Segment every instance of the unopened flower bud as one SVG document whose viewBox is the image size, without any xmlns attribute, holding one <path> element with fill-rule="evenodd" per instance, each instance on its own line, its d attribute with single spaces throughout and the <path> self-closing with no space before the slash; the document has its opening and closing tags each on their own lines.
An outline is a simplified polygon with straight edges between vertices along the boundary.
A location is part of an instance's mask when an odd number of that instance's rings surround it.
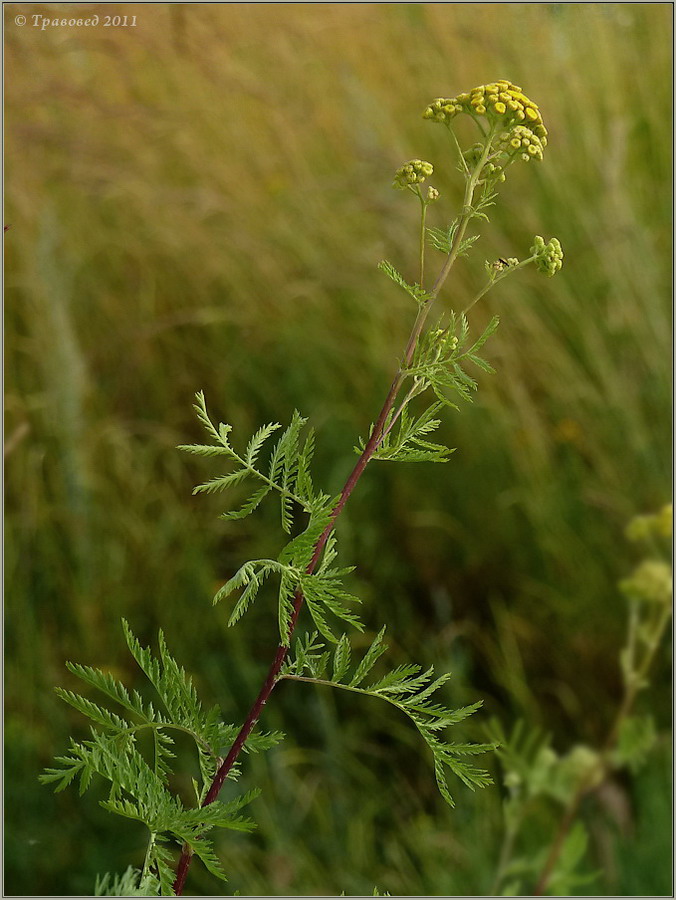
<svg viewBox="0 0 676 900">
<path fill-rule="evenodd" d="M 549 277 L 551 277 L 562 268 L 563 252 L 560 243 L 557 238 L 553 238 L 545 245 L 544 239 L 540 236 L 535 236 L 533 245 L 529 253 L 536 257 L 535 261 L 538 270 Z"/>
<path fill-rule="evenodd" d="M 397 188 L 403 189 L 410 185 L 422 184 L 428 176 L 433 175 L 433 167 L 431 163 L 419 159 L 415 159 L 403 165 L 396 171 L 393 186 Z"/>
</svg>

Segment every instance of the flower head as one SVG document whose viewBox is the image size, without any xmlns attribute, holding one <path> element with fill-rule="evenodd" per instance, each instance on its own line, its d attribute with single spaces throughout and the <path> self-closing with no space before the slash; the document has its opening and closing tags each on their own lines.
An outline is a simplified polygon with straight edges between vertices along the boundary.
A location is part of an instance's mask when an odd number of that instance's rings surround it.
<svg viewBox="0 0 676 900">
<path fill-rule="evenodd" d="M 541 159 L 543 151 L 547 144 L 547 133 L 538 106 L 523 93 L 520 87 L 506 80 L 501 80 L 490 84 L 481 85 L 453 98 L 436 98 L 424 111 L 423 118 L 449 125 L 456 116 L 464 113 L 479 121 L 483 120 L 503 128 L 497 146 L 511 161 L 520 158 L 527 162 L 530 158 Z"/>
<path fill-rule="evenodd" d="M 453 98 L 437 98 L 424 110 L 423 117 L 432 120 L 447 123 L 461 113 L 501 120 L 507 123 L 523 123 L 531 127 L 546 144 L 546 132 L 538 106 L 525 95 L 520 87 L 506 80 L 502 80 L 490 84 L 478 86 L 467 93 L 463 93 Z"/>
<path fill-rule="evenodd" d="M 431 163 L 418 159 L 414 159 L 403 165 L 396 171 L 393 186 L 400 189 L 423 183 L 425 179 L 433 174 L 433 167 Z"/>
<path fill-rule="evenodd" d="M 542 160 L 544 147 L 542 140 L 537 136 L 531 128 L 523 125 L 515 125 L 500 134 L 495 148 L 509 157 L 520 156 L 524 161 L 528 161 L 532 158 Z"/>
<path fill-rule="evenodd" d="M 538 270 L 549 277 L 551 277 L 562 268 L 563 252 L 560 243 L 557 238 L 553 238 L 546 244 L 541 236 L 537 235 L 534 239 L 534 245 L 530 248 L 530 253 L 537 258 L 535 260 Z"/>
</svg>

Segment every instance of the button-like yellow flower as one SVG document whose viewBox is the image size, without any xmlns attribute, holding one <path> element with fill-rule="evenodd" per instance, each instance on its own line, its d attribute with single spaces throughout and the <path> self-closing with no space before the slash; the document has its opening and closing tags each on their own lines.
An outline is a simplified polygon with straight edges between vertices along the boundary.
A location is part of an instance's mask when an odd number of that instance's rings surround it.
<svg viewBox="0 0 676 900">
<path fill-rule="evenodd" d="M 496 82 L 476 87 L 453 98 L 437 98 L 425 110 L 423 114 L 424 118 L 450 125 L 453 118 L 462 113 L 467 114 L 476 119 L 486 116 L 491 121 L 499 122 L 508 128 L 526 122 L 534 135 L 539 139 L 539 152 L 529 151 L 529 155 L 521 155 L 525 159 L 535 158 L 541 159 L 541 152 L 546 145 L 547 130 L 544 126 L 538 106 L 523 93 L 520 87 L 506 80 L 501 80 Z"/>
<path fill-rule="evenodd" d="M 396 171 L 393 186 L 400 189 L 415 185 L 424 183 L 426 178 L 433 174 L 434 169 L 431 163 L 419 159 L 415 159 L 403 165 Z"/>
</svg>

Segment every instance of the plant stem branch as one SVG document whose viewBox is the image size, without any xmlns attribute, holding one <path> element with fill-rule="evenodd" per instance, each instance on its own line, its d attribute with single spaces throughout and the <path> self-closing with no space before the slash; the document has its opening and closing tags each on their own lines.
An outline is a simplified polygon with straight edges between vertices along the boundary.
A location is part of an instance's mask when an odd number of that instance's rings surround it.
<svg viewBox="0 0 676 900">
<path fill-rule="evenodd" d="M 418 192 L 421 204 L 421 218 L 420 241 L 420 249 L 419 253 L 420 263 L 420 277 L 419 282 L 421 289 L 424 289 L 424 274 L 425 258 L 426 230 L 425 226 L 426 222 L 427 203 L 423 197 L 420 188 Z"/>
<path fill-rule="evenodd" d="M 506 269 L 488 282 L 484 287 L 473 299 L 463 311 L 465 316 L 472 308 L 489 290 L 506 277 L 521 268 L 529 264 L 535 260 L 535 255 L 521 261 L 517 264 Z"/>
<path fill-rule="evenodd" d="M 499 896 L 499 892 L 510 860 L 523 815 L 506 826 L 505 833 L 502 844 L 498 863 L 493 883 L 490 889 L 490 896 Z"/>
<path fill-rule="evenodd" d="M 145 856 L 141 876 L 141 882 L 148 873 L 152 851 L 154 847 L 157 835 L 156 832 L 150 832 L 149 840 Z"/>
<path fill-rule="evenodd" d="M 417 384 L 414 383 L 392 416 L 389 422 L 383 431 L 382 438 L 383 439 L 389 435 L 397 421 L 412 398 L 417 394 L 419 389 Z"/>
<path fill-rule="evenodd" d="M 460 245 L 473 212 L 471 205 L 477 182 L 490 150 L 490 140 L 488 140 L 481 158 L 475 169 L 467 179 L 461 216 L 450 251 L 427 299 L 420 306 L 399 368 L 393 380 L 379 415 L 366 445 L 342 490 L 329 522 L 317 541 L 312 557 L 307 569 L 307 575 L 314 572 L 333 527 L 368 463 L 382 441 L 385 424 L 408 373 L 415 349 L 432 305 L 436 299 L 457 257 Z M 225 780 L 242 750 L 264 707 L 279 679 L 281 669 L 290 647 L 280 644 L 261 688 L 227 756 L 218 770 L 202 804 L 203 808 L 216 800 Z M 188 844 L 184 843 L 173 888 L 176 896 L 182 895 L 193 852 Z M 295 628 L 304 598 L 299 588 L 294 595 L 294 606 L 289 629 L 289 642 Z"/>
</svg>

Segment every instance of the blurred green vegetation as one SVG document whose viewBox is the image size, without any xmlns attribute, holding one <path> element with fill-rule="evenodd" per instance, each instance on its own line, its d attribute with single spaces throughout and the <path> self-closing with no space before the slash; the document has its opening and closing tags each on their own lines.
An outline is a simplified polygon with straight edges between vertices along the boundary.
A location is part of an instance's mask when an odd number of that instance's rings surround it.
<svg viewBox="0 0 676 900">
<path fill-rule="evenodd" d="M 498 78 L 512 79 L 539 103 L 551 138 L 543 163 L 513 168 L 483 239 L 444 291 L 444 303 L 459 308 L 483 278 L 483 259 L 525 254 L 535 233 L 560 237 L 566 256 L 563 272 L 549 282 L 531 271 L 511 280 L 475 316 L 476 328 L 497 311 L 503 322 L 486 350 L 499 374 L 482 378 L 476 403 L 447 418 L 444 438 L 459 450 L 446 467 L 372 465 L 340 522 L 344 559 L 358 564 L 354 587 L 364 597 L 370 626 L 388 620 L 392 661 L 418 660 L 452 672 L 450 703 L 485 698 L 487 711 L 508 723 L 520 716 L 552 732 L 557 748 L 603 739 L 621 692 L 617 661 L 626 615 L 615 584 L 631 568 L 621 530 L 633 514 L 662 506 L 670 491 L 671 5 L 670 4 L 342 4 L 115 5 L 115 13 L 137 16 L 137 28 L 17 28 L 14 15 L 111 14 L 109 4 L 6 5 L 6 407 L 6 891 L 15 894 L 90 893 L 96 873 L 140 863 L 144 833 L 69 792 L 55 796 L 37 783 L 37 773 L 83 724 L 51 692 L 55 684 L 71 686 L 64 659 L 106 667 L 138 686 L 118 625 L 123 614 L 147 643 L 160 625 L 203 694 L 237 722 L 255 694 L 275 643 L 275 622 L 261 603 L 237 629 L 226 630 L 227 608 L 210 608 L 212 592 L 240 563 L 277 547 L 275 510 L 243 525 L 218 521 L 219 497 L 190 497 L 191 486 L 212 472 L 174 449 L 199 433 L 190 408 L 194 391 L 204 389 L 213 413 L 243 434 L 298 407 L 319 429 L 318 483 L 335 492 L 353 463 L 352 446 L 378 409 L 412 320 L 409 300 L 375 269 L 384 256 L 412 274 L 416 257 L 416 204 L 389 188 L 394 169 L 413 155 L 434 162 L 438 226 L 456 210 L 461 191 L 447 135 L 420 118 L 428 100 Z M 285 683 L 267 708 L 264 725 L 290 734 L 284 746 L 247 766 L 246 781 L 265 787 L 252 812 L 261 825 L 254 837 L 226 836 L 221 851 L 231 888 L 246 894 L 365 894 L 375 885 L 394 894 L 487 894 L 501 842 L 501 789 L 458 791 L 457 810 L 444 808 L 419 741 L 388 709 L 362 709 L 350 699 Z M 589 807 L 592 841 L 588 861 L 597 894 L 669 893 L 669 741 L 662 748 L 637 781 L 616 784 L 626 817 Z M 669 668 L 663 653 L 650 698 L 663 735 L 669 724 Z M 217 884 L 195 865 L 190 890 L 217 894 Z M 555 832 L 557 812 L 529 837 Z M 482 738 L 480 715 L 466 736 Z"/>
</svg>

